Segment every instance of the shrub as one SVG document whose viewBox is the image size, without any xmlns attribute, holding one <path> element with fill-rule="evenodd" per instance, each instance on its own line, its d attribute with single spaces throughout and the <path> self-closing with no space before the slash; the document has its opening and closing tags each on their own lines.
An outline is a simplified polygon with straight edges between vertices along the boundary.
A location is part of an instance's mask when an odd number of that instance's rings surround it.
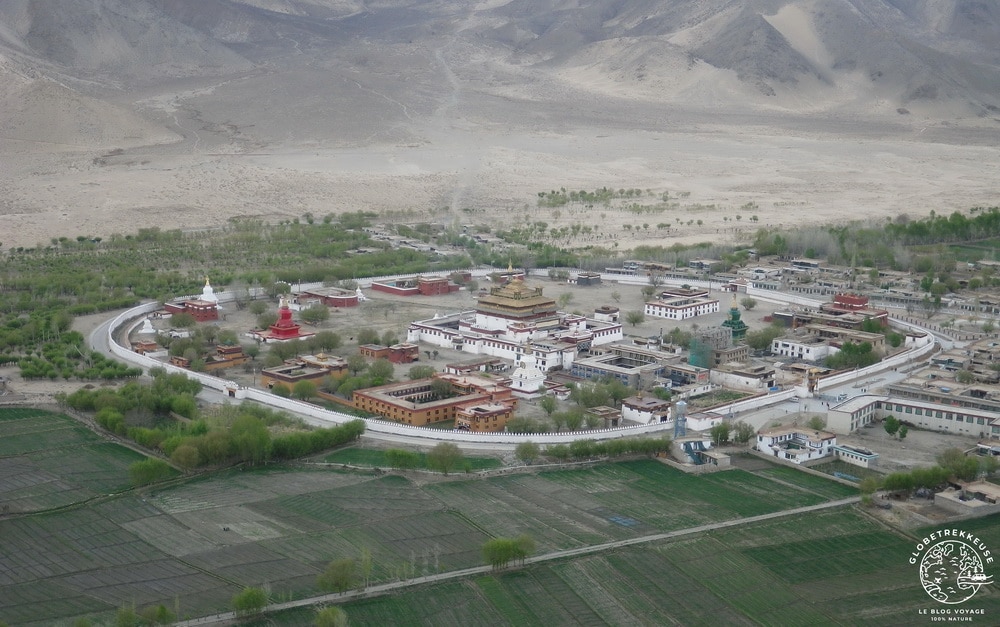
<svg viewBox="0 0 1000 627">
<path fill-rule="evenodd" d="M 157 458 L 150 458 L 131 464 L 128 468 L 128 473 L 131 483 L 135 486 L 139 486 L 148 485 L 169 478 L 171 471 L 170 466 L 162 460 Z"/>
<path fill-rule="evenodd" d="M 236 614 L 240 617 L 251 617 L 261 614 L 267 605 L 267 595 L 263 589 L 254 587 L 249 587 L 233 596 L 231 603 Z"/>
</svg>

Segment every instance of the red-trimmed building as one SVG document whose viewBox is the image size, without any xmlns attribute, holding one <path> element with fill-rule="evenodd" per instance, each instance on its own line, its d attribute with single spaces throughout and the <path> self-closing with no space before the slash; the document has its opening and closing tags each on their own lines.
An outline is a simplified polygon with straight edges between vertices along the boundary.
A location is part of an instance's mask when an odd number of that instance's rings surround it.
<svg viewBox="0 0 1000 627">
<path fill-rule="evenodd" d="M 511 404 L 503 403 L 488 402 L 459 406 L 456 411 L 455 422 L 455 429 L 476 432 L 493 432 L 504 431 L 507 423 L 513 416 L 515 410 Z"/>
<path fill-rule="evenodd" d="M 409 343 L 401 343 L 390 346 L 388 359 L 391 363 L 400 364 L 404 364 L 414 362 L 419 360 L 419 346 Z"/>
<path fill-rule="evenodd" d="M 460 286 L 446 277 L 420 276 L 420 277 L 401 279 L 383 282 L 372 282 L 371 290 L 401 296 L 423 295 L 428 296 L 448 294 L 459 290 Z"/>
<path fill-rule="evenodd" d="M 164 310 L 169 314 L 185 313 L 190 315 L 198 322 L 214 321 L 219 319 L 218 308 L 217 303 L 200 299 L 189 299 L 183 301 L 167 303 L 164 304 Z"/>
<path fill-rule="evenodd" d="M 329 307 L 353 307 L 359 305 L 359 299 L 356 291 L 342 289 L 335 287 L 323 287 L 302 291 L 297 298 L 300 304 L 313 300 L 317 301 Z"/>
<path fill-rule="evenodd" d="M 482 427 L 488 423 L 492 428 L 480 428 L 476 430 L 502 430 L 518 403 L 511 390 L 491 379 L 475 376 L 437 375 L 433 378 L 400 382 L 353 392 L 353 403 L 356 408 L 382 416 L 390 420 L 413 426 L 424 426 L 432 423 L 456 419 L 461 409 L 475 407 L 490 408 L 467 412 L 468 417 L 489 416 L 489 421 L 476 421 Z M 435 396 L 431 383 L 437 378 L 451 382 L 453 396 L 441 399 Z M 496 405 L 504 405 L 510 408 L 510 415 L 500 410 Z M 501 422 L 499 416 L 506 416 Z M 493 416 L 499 417 L 495 422 Z M 468 427 L 472 429 L 472 421 Z"/>
<path fill-rule="evenodd" d="M 420 276 L 417 281 L 418 292 L 422 295 L 442 295 L 451 293 L 459 290 L 460 286 L 449 279 L 445 277 L 426 277 Z"/>
<path fill-rule="evenodd" d="M 206 372 L 223 369 L 230 367 L 241 365 L 250 360 L 249 356 L 245 354 L 241 345 L 217 345 L 215 353 L 204 357 L 204 363 L 202 370 Z M 191 360 L 181 356 L 171 356 L 168 361 L 172 365 L 187 369 L 191 368 Z"/>
<path fill-rule="evenodd" d="M 338 379 L 344 378 L 349 372 L 346 360 L 336 356 L 321 353 L 314 355 L 307 355 L 288 360 L 279 366 L 272 368 L 266 368 L 261 371 L 261 385 L 270 388 L 278 383 L 282 383 L 291 388 L 297 383 L 304 380 L 313 381 L 318 384 L 328 376 Z"/>
<path fill-rule="evenodd" d="M 855 320 L 873 319 L 883 326 L 888 325 L 888 311 L 870 308 L 868 296 L 845 293 L 839 293 L 835 295 L 832 303 L 825 303 L 820 306 L 820 311 L 825 314 L 836 316 L 843 316 L 847 314 L 854 314 L 844 320 L 852 320 L 851 324 L 838 326 L 850 326 L 856 328 L 861 325 L 853 322 Z"/>
<path fill-rule="evenodd" d="M 244 364 L 251 359 L 245 354 L 242 345 L 236 345 L 217 345 L 215 354 L 206 358 L 205 370 L 210 371 Z"/>
<path fill-rule="evenodd" d="M 161 348 L 157 342 L 149 340 L 139 340 L 132 343 L 132 351 L 143 356 L 147 353 L 159 351 Z"/>
<path fill-rule="evenodd" d="M 388 358 L 389 354 L 389 347 L 381 344 L 365 344 L 358 347 L 359 354 L 366 358 L 373 359 Z"/>
<path fill-rule="evenodd" d="M 375 359 L 384 358 L 395 364 L 402 364 L 414 362 L 419 360 L 419 348 L 417 345 L 408 343 L 400 343 L 388 347 L 383 345 L 375 344 L 359 345 L 359 354 L 370 359 Z"/>
<path fill-rule="evenodd" d="M 795 328 L 812 324 L 819 324 L 847 329 L 861 330 L 866 320 L 873 320 L 885 327 L 888 323 L 888 314 L 886 310 L 869 308 L 869 297 L 853 294 L 839 293 L 834 296 L 833 302 L 821 304 L 819 311 L 778 311 L 774 312 L 774 318 L 787 326 Z"/>
</svg>

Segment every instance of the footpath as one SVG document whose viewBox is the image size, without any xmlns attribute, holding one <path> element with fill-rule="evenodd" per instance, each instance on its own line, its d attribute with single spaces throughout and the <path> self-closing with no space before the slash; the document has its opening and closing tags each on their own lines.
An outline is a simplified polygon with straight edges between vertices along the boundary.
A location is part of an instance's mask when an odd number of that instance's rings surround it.
<svg viewBox="0 0 1000 627">
<path fill-rule="evenodd" d="M 558 551 L 525 559 L 524 564 L 532 564 L 591 554 L 634 545 L 660 541 L 794 515 L 859 503 L 860 497 L 856 496 L 834 501 L 755 516 L 707 524 L 689 528 L 606 543 Z M 329 594 L 269 605 L 263 611 L 270 613 L 321 604 L 337 605 L 352 601 L 380 596 L 410 587 L 436 583 L 495 572 L 491 566 L 480 566 L 371 586 L 363 590 Z M 180 627 L 234 623 L 238 618 L 234 612 L 226 612 L 174 623 Z"/>
</svg>

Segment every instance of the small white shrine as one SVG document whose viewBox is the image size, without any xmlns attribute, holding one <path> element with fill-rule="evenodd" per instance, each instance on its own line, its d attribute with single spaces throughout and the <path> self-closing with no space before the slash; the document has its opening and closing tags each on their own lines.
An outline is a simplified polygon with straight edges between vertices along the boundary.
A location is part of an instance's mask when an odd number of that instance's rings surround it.
<svg viewBox="0 0 1000 627">
<path fill-rule="evenodd" d="M 536 359 L 529 347 L 520 357 L 516 368 L 512 373 L 510 387 L 515 395 L 523 397 L 532 397 L 544 392 L 545 374 L 538 368 Z"/>
<path fill-rule="evenodd" d="M 218 297 L 215 295 L 213 287 L 210 284 L 209 279 L 206 275 L 205 281 L 205 285 L 201 294 L 200 299 L 204 301 L 214 303 L 217 305 L 219 301 Z"/>
</svg>

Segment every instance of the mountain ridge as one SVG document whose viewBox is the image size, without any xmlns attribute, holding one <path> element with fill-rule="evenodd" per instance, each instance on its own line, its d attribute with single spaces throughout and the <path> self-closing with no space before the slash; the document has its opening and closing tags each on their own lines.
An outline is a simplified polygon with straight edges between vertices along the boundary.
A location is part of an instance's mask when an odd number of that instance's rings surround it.
<svg viewBox="0 0 1000 627">
<path fill-rule="evenodd" d="M 474 220 L 530 219 L 538 189 L 605 186 L 690 192 L 698 219 L 681 216 L 654 229 L 629 229 L 628 238 L 658 243 L 743 237 L 748 223 L 733 227 L 731 209 L 753 205 L 764 227 L 782 222 L 787 207 L 807 207 L 811 222 L 894 216 L 917 207 L 953 210 L 995 203 L 1000 125 L 1000 5 L 968 0 L 576 0 L 344 0 L 5 0 L 0 6 L 0 211 L 20 245 L 45 241 L 58 229 L 107 235 L 136 224 L 201 229 L 244 216 L 277 221 L 360 209 L 461 224 Z M 567 213 L 544 218 L 562 226 L 580 217 Z"/>
<path fill-rule="evenodd" d="M 365 42 L 388 46 L 445 36 L 480 42 L 516 63 L 561 71 L 590 45 L 614 40 L 653 44 L 666 40 L 693 58 L 722 71 L 732 71 L 750 88 L 772 96 L 776 83 L 793 84 L 804 76 L 835 83 L 838 71 L 863 71 L 894 87 L 900 104 L 929 93 L 964 100 L 971 105 L 1000 105 L 992 101 L 1000 89 L 1000 7 L 975 1 L 838 0 L 834 2 L 762 0 L 747 2 L 708 0 L 704 2 L 597 0 L 573 2 L 558 0 L 515 0 L 472 5 L 450 0 L 370 3 L 287 0 L 82 0 L 63 6 L 29 0 L 9 0 L 0 7 L 0 44 L 7 56 L 18 56 L 43 71 L 52 67 L 83 80 L 98 80 L 112 87 L 148 84 L 159 80 L 242 71 L 259 64 L 289 63 L 288 51 L 329 50 Z M 795 11 L 799 25 L 833 56 L 831 67 L 817 68 L 774 24 L 774 16 Z"/>
</svg>

